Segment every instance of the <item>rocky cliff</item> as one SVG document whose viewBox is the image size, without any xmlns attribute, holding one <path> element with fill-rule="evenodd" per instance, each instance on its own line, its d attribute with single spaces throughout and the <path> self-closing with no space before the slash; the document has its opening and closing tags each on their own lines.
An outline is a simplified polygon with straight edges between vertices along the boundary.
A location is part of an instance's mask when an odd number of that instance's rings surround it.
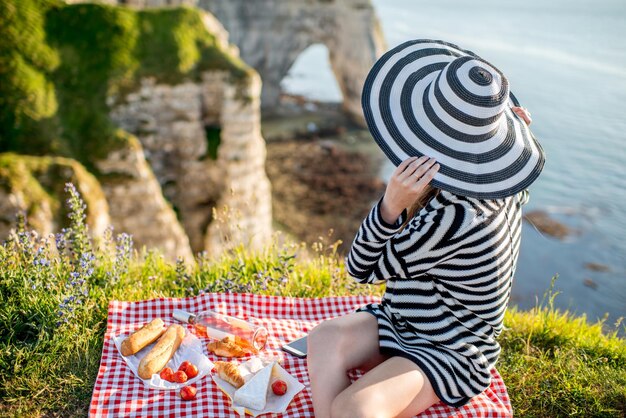
<svg viewBox="0 0 626 418">
<path fill-rule="evenodd" d="M 66 158 L 54 162 L 92 175 L 105 204 L 96 214 L 95 224 L 112 223 L 116 230 L 131 233 L 137 245 L 160 248 L 168 257 L 191 258 L 192 252 L 206 250 L 214 256 L 235 244 L 244 243 L 251 248 L 260 248 L 271 236 L 271 193 L 265 170 L 265 145 L 260 133 L 260 77 L 237 57 L 237 48 L 228 44 L 227 33 L 215 18 L 194 8 L 174 8 L 146 11 L 100 4 L 67 5 L 53 0 L 27 0 L 17 3 L 0 0 L 0 62 L 6 70 L 0 73 L 0 154 L 0 192 L 3 198 L 0 213 L 5 228 L 17 209 L 25 210 L 44 233 L 57 230 L 60 207 L 44 193 L 31 193 L 16 176 L 28 176 L 30 188 L 42 183 L 41 170 L 25 169 L 22 160 L 28 158 L 29 166 L 40 165 L 50 157 L 26 157 L 22 154 L 59 155 Z M 238 214 L 229 222 L 219 222 L 219 213 L 226 210 Z M 67 176 L 45 176 L 45 182 L 66 182 Z M 7 232 L 0 228 L 0 240 Z"/>
<path fill-rule="evenodd" d="M 353 120 L 364 125 L 360 101 L 362 87 L 368 72 L 376 60 L 387 48 L 380 23 L 370 0 L 165 0 L 119 0 L 120 3 L 139 8 L 148 8 L 183 5 L 200 7 L 215 15 L 230 34 L 230 41 L 239 47 L 242 59 L 258 71 L 263 81 L 262 107 L 272 109 L 278 104 L 281 90 L 280 84 L 300 54 L 309 46 L 320 43 L 328 47 L 330 64 L 344 99 L 343 108 Z"/>
<path fill-rule="evenodd" d="M 175 212 L 162 193 L 160 185 L 144 156 L 143 149 L 135 137 L 128 135 L 128 145 L 111 151 L 103 158 L 95 161 L 99 176 L 100 183 L 109 204 L 109 212 L 112 224 L 116 230 L 132 234 L 134 242 L 141 246 L 158 249 L 170 258 L 176 258 L 181 257 L 187 260 L 193 260 L 189 239 L 179 221 Z"/>
<path fill-rule="evenodd" d="M 320 43 L 328 47 L 330 63 L 344 99 L 342 108 L 356 121 L 364 123 L 360 102 L 362 87 L 368 72 L 376 60 L 386 49 L 383 32 L 373 6 L 369 0 L 257 0 L 253 2 L 246 0 L 199 0 L 198 6 L 213 13 L 229 32 L 231 41 L 239 47 L 242 59 L 258 71 L 263 81 L 262 106 L 272 108 L 278 103 L 280 92 L 280 83 L 301 53 L 309 46 Z"/>
<path fill-rule="evenodd" d="M 253 75 L 244 87 L 230 84 L 228 72 L 203 73 L 201 81 L 183 83 L 176 85 L 158 84 L 149 79 L 143 80 L 139 90 L 126 96 L 122 103 L 112 108 L 111 117 L 118 125 L 137 136 L 166 197 L 176 208 L 194 251 L 205 250 L 213 256 L 234 244 L 243 242 L 250 247 L 259 249 L 271 233 L 271 187 L 265 171 L 266 148 L 260 130 L 259 96 L 261 83 L 258 75 Z M 226 211 L 237 215 L 218 223 L 217 213 Z"/>
</svg>

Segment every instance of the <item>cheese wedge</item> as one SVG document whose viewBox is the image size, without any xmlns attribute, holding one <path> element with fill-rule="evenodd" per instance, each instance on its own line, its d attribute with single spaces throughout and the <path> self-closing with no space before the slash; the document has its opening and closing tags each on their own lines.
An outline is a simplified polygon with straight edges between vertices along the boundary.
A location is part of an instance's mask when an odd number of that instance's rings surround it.
<svg viewBox="0 0 626 418">
<path fill-rule="evenodd" d="M 266 404 L 268 388 L 274 363 L 273 361 L 272 363 L 257 372 L 253 377 L 234 393 L 234 402 L 245 407 L 256 410 L 263 410 Z"/>
</svg>

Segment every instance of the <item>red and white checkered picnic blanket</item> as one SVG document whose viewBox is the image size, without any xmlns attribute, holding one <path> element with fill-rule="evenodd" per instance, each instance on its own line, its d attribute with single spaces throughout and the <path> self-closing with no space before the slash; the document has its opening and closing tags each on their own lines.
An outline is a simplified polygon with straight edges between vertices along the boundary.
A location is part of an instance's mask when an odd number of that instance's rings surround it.
<svg viewBox="0 0 626 418">
<path fill-rule="evenodd" d="M 172 317 L 173 309 L 182 309 L 195 313 L 208 309 L 245 319 L 252 317 L 269 329 L 269 339 L 264 351 L 269 355 L 282 359 L 281 364 L 288 372 L 305 385 L 305 389 L 296 395 L 283 417 L 314 417 L 305 358 L 300 359 L 283 352 L 279 346 L 305 334 L 321 321 L 346 314 L 367 303 L 380 301 L 374 297 L 359 296 L 316 298 L 296 298 L 242 294 L 223 294 L 207 293 L 195 297 L 178 299 L 166 298 L 135 302 L 112 301 L 109 305 L 107 330 L 105 336 L 101 362 L 89 410 L 89 417 L 181 417 L 185 416 L 212 417 L 235 417 L 239 416 L 231 409 L 229 400 L 208 375 L 195 384 L 198 390 L 196 400 L 183 402 L 176 389 L 172 391 L 149 389 L 130 370 L 115 347 L 113 340 L 114 336 L 131 332 L 155 317 L 163 318 L 166 323 L 176 322 Z M 420 415 L 420 417 L 503 417 L 512 415 L 511 407 L 505 385 L 497 371 L 492 370 L 492 385 L 461 408 L 453 408 L 441 403 L 435 405 Z M 211 353 L 207 356 L 214 362 L 220 359 Z M 350 377 L 354 379 L 360 376 L 356 371 Z"/>
</svg>

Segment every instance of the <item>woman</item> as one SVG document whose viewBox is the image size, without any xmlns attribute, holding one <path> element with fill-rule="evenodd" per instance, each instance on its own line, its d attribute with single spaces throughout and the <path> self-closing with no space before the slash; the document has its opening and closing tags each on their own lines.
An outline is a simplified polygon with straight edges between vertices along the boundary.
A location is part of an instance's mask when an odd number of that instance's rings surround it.
<svg viewBox="0 0 626 418">
<path fill-rule="evenodd" d="M 457 408 L 490 386 L 491 373 L 501 350 L 496 338 L 501 333 L 519 249 L 521 225 L 521 207 L 528 199 L 527 187 L 537 178 L 544 165 L 543 151 L 529 130 L 530 117 L 510 92 L 507 79 L 498 69 L 471 52 L 442 41 L 420 40 L 405 42 L 382 56 L 373 66 L 365 83 L 362 99 L 365 118 L 375 140 L 396 166 L 382 198 L 375 204 L 359 228 L 346 260 L 347 272 L 360 283 L 387 284 L 381 303 L 369 304 L 348 315 L 323 322 L 311 331 L 308 341 L 308 367 L 316 417 L 414 416 L 440 401 Z M 358 367 L 366 373 L 352 385 L 346 371 Z"/>
</svg>

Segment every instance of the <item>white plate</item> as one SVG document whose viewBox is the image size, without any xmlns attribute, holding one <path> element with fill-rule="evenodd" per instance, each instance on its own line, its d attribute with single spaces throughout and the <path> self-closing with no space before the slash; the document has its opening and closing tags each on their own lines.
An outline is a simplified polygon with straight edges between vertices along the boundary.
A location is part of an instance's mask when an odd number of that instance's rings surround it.
<svg viewBox="0 0 626 418">
<path fill-rule="evenodd" d="M 172 358 L 165 367 L 170 367 L 175 372 L 183 361 L 187 360 L 197 366 L 199 372 L 197 376 L 184 383 L 169 382 L 160 378 L 158 373 L 153 374 L 151 379 L 141 379 L 138 374 L 138 367 L 141 360 L 150 350 L 157 343 L 152 343 L 134 355 L 124 357 L 121 353 L 121 345 L 125 338 L 131 334 L 119 335 L 113 338 L 113 340 L 121 356 L 136 376 L 143 381 L 146 386 L 156 389 L 169 390 L 178 389 L 191 384 L 199 380 L 206 375 L 213 369 L 214 365 L 203 352 L 202 342 L 193 334 L 186 330 L 186 334 L 181 344 Z"/>
</svg>

